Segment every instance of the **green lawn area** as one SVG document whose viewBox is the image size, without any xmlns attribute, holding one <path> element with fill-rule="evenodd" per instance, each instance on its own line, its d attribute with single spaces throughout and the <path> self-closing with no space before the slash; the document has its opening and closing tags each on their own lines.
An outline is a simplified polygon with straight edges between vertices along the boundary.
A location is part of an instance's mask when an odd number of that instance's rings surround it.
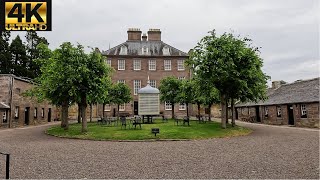
<svg viewBox="0 0 320 180">
<path fill-rule="evenodd" d="M 121 129 L 120 125 L 115 127 L 97 124 L 96 122 L 88 123 L 88 131 L 85 135 L 81 133 L 81 124 L 71 124 L 68 131 L 64 131 L 60 126 L 56 126 L 52 127 L 47 130 L 47 134 L 62 137 L 85 139 L 102 140 L 136 140 L 159 139 L 202 139 L 222 137 L 229 137 L 245 135 L 249 134 L 252 130 L 240 126 L 232 127 L 229 124 L 227 129 L 221 129 L 220 123 L 214 122 L 209 122 L 200 124 L 196 121 L 190 121 L 190 126 L 186 125 L 175 125 L 173 120 L 168 120 L 170 122 L 164 123 L 160 120 L 155 120 L 153 124 L 142 124 L 142 130 L 138 127 L 135 129 Z M 155 137 L 151 132 L 151 128 L 160 128 L 160 133 Z"/>
</svg>

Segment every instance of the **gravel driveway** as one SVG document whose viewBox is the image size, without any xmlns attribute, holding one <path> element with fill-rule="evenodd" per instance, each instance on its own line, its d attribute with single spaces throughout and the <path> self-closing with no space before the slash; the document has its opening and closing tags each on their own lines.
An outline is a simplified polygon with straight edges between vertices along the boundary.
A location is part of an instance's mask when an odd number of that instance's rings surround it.
<svg viewBox="0 0 320 180">
<path fill-rule="evenodd" d="M 287 127 L 287 128 L 262 125 L 241 123 L 241 125 L 252 128 L 254 132 L 248 136 L 229 138 L 222 138 L 205 140 L 185 141 L 150 142 L 114 142 L 79 140 L 65 139 L 53 137 L 43 134 L 48 125 L 18 129 L 0 130 L 0 152 L 11 152 L 11 178 L 34 178 L 38 179 L 51 178 L 131 178 L 210 178 L 275 178 L 279 179 L 294 178 L 308 178 L 319 179 L 319 131 Z M 4 177 L 4 157 L 0 157 L 0 179 Z"/>
</svg>

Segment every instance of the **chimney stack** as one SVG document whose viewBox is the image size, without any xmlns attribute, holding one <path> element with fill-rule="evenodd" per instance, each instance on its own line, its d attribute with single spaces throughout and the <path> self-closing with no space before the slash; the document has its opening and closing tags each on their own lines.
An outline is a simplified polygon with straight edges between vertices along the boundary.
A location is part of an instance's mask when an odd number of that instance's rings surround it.
<svg viewBox="0 0 320 180">
<path fill-rule="evenodd" d="M 272 84 L 272 89 L 276 89 L 280 87 L 281 85 L 281 81 L 273 81 Z"/>
<path fill-rule="evenodd" d="M 139 28 L 129 28 L 127 32 L 128 34 L 128 41 L 141 41 L 141 35 L 142 33 Z"/>
<path fill-rule="evenodd" d="M 147 35 L 144 33 L 142 36 L 142 41 L 147 41 Z"/>
<path fill-rule="evenodd" d="M 160 29 L 149 29 L 148 34 L 148 40 L 151 41 L 161 41 L 161 33 Z"/>
</svg>

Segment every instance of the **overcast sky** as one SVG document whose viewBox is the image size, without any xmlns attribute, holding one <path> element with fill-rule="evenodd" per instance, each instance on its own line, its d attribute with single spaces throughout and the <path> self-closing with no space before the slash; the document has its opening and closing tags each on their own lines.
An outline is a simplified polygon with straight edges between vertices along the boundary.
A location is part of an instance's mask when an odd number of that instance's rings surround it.
<svg viewBox="0 0 320 180">
<path fill-rule="evenodd" d="M 262 47 L 261 55 L 264 60 L 264 72 L 271 76 L 271 80 L 284 80 L 288 82 L 292 82 L 298 79 L 307 79 L 319 76 L 319 0 L 313 0 L 245 0 L 53 0 L 52 31 L 38 33 L 47 38 L 51 48 L 57 48 L 62 42 L 69 41 L 74 43 L 78 42 L 85 46 L 97 47 L 101 50 L 107 50 L 109 46 L 113 47 L 127 40 L 127 28 L 140 28 L 144 33 L 150 28 L 160 28 L 162 32 L 162 40 L 167 43 L 185 52 L 194 47 L 198 41 L 212 29 L 216 29 L 217 33 L 232 32 L 251 38 L 256 46 Z"/>
</svg>

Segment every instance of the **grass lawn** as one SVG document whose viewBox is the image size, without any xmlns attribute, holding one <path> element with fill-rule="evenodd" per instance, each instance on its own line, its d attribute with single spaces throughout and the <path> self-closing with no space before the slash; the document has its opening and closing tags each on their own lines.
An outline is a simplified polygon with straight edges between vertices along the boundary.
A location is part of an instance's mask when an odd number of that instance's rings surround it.
<svg viewBox="0 0 320 180">
<path fill-rule="evenodd" d="M 115 127 L 97 124 L 96 122 L 88 123 L 88 131 L 85 135 L 81 133 L 81 124 L 70 124 L 68 131 L 64 131 L 60 126 L 56 126 L 52 127 L 47 130 L 47 134 L 56 136 L 60 137 L 64 137 L 84 139 L 105 140 L 135 140 L 158 139 L 203 139 L 221 137 L 231 137 L 235 136 L 246 135 L 252 132 L 250 129 L 238 126 L 232 128 L 229 124 L 227 129 L 221 129 L 220 123 L 214 122 L 208 122 L 204 124 L 200 124 L 196 121 L 190 121 L 190 126 L 186 125 L 175 125 L 173 120 L 169 120 L 169 122 L 163 124 L 161 120 L 155 120 L 153 124 L 142 124 L 142 130 L 137 125 L 137 129 L 121 129 L 120 125 Z M 160 128 L 160 133 L 155 137 L 151 132 L 151 128 Z"/>
</svg>

